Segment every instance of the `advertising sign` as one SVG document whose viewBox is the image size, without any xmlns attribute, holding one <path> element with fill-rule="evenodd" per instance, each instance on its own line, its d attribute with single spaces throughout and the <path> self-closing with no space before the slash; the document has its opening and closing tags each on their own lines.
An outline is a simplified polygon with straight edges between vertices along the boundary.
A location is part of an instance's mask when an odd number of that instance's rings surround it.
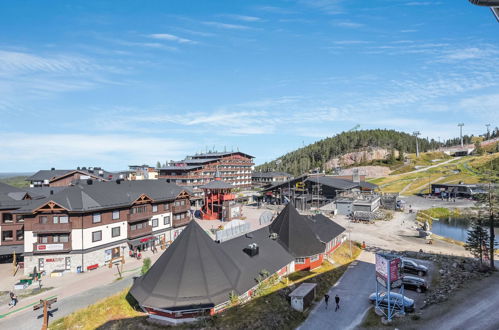
<svg viewBox="0 0 499 330">
<path fill-rule="evenodd" d="M 376 279 L 382 286 L 387 287 L 388 277 L 390 277 L 390 283 L 392 288 L 401 287 L 402 281 L 400 274 L 400 262 L 401 264 L 400 258 L 396 257 L 391 259 L 389 259 L 382 255 L 376 253 L 376 268 L 375 266 L 376 274 Z M 388 272 L 391 274 L 388 276 Z"/>
<path fill-rule="evenodd" d="M 63 250 L 63 244 L 39 244 L 35 247 L 37 247 L 37 251 L 52 251 Z"/>
</svg>

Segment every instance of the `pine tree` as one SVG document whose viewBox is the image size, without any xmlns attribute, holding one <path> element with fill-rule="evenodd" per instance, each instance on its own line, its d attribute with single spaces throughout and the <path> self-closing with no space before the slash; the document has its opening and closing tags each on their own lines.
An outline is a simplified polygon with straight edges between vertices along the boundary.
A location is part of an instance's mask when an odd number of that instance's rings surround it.
<svg viewBox="0 0 499 330">
<path fill-rule="evenodd" d="M 156 168 L 161 168 L 161 162 L 159 161 L 157 161 L 156 166 Z"/>
<path fill-rule="evenodd" d="M 479 259 L 481 265 L 483 260 L 484 255 L 486 255 L 488 251 L 489 243 L 489 236 L 487 230 L 483 226 L 482 219 L 479 218 L 475 219 L 471 228 L 468 232 L 468 237 L 465 245 L 465 249 L 469 251 L 474 257 Z"/>
</svg>

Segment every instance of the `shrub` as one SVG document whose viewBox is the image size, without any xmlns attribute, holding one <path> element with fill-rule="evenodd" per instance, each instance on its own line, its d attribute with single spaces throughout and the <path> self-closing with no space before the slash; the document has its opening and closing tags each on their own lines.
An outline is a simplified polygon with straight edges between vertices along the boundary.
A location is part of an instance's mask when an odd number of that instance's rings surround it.
<svg viewBox="0 0 499 330">
<path fill-rule="evenodd" d="M 149 269 L 150 269 L 151 265 L 151 259 L 149 258 L 145 258 L 143 261 L 143 265 L 141 271 L 141 275 L 142 275 L 146 274 Z"/>
</svg>

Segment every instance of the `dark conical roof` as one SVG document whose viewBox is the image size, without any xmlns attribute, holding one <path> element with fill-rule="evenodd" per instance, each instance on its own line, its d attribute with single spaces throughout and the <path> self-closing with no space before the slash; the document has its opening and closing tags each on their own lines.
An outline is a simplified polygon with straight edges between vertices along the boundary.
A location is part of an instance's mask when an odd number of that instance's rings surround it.
<svg viewBox="0 0 499 330">
<path fill-rule="evenodd" d="M 191 221 L 173 243 L 156 262 L 145 275 L 136 280 L 130 292 L 142 306 L 173 310 L 177 309 L 194 308 L 198 306 L 213 306 L 228 300 L 230 292 L 233 291 L 241 274 L 241 270 L 237 266 L 222 249 L 219 244 L 214 242 L 195 221 Z"/>
<path fill-rule="evenodd" d="M 314 231 L 310 224 L 310 220 L 305 216 L 299 214 L 292 204 L 288 203 L 286 206 L 276 218 L 269 226 L 271 232 L 278 234 L 278 242 L 295 257 L 306 257 L 325 252 L 325 245 Z"/>
</svg>

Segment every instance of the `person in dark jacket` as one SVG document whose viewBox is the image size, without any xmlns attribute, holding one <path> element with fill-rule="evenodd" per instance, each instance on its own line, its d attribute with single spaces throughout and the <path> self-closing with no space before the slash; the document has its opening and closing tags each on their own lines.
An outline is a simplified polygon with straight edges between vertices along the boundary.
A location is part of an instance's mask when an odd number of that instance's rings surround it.
<svg viewBox="0 0 499 330">
<path fill-rule="evenodd" d="M 335 310 L 336 312 L 339 308 L 340 310 L 340 304 L 339 306 L 340 300 L 340 298 L 337 294 L 335 297 L 336 306 Z"/>
<path fill-rule="evenodd" d="M 327 310 L 328 306 L 329 295 L 326 293 L 324 296 L 325 303 L 326 307 Z"/>
</svg>

